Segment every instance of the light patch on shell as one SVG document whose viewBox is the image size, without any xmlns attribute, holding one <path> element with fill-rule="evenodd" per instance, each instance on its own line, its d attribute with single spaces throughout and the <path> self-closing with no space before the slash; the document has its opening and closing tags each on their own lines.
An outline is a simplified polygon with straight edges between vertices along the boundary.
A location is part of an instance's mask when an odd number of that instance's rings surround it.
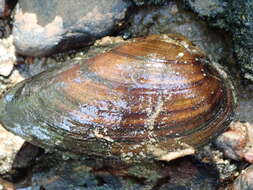
<svg viewBox="0 0 253 190">
<path fill-rule="evenodd" d="M 175 57 L 177 58 L 181 58 L 185 55 L 183 54 L 185 53 L 182 52 L 178 53 L 179 54 Z"/>
<path fill-rule="evenodd" d="M 99 133 L 99 131 L 95 129 L 94 132 L 94 136 L 97 138 L 103 139 L 110 142 L 114 142 L 114 140 L 108 136 L 102 135 L 104 134 Z"/>
<path fill-rule="evenodd" d="M 165 63 L 166 61 L 166 57 L 164 56 L 159 55 L 155 53 L 151 53 L 145 56 L 147 59 L 142 63 L 151 62 L 156 62 L 156 64 L 151 64 L 153 65 L 152 66 L 158 67 L 162 67 L 165 65 L 161 64 L 157 64 L 158 63 Z"/>
<path fill-rule="evenodd" d="M 236 90 L 232 81 L 232 78 L 230 77 L 229 76 L 224 70 L 224 68 L 218 63 L 214 61 L 212 61 L 211 65 L 215 68 L 224 79 L 227 82 L 228 88 L 233 89 L 231 90 L 232 94 L 235 104 L 237 104 L 238 103 L 238 99 L 236 94 Z"/>
<path fill-rule="evenodd" d="M 170 99 L 171 97 L 171 95 L 167 96 L 164 101 L 161 95 L 159 96 L 158 97 L 157 103 L 156 105 L 153 112 L 152 111 L 151 109 L 148 109 L 149 112 L 148 113 L 149 117 L 148 118 L 145 122 L 145 128 L 146 126 L 149 130 L 153 130 L 154 129 L 154 125 L 156 118 L 159 116 L 160 112 L 164 109 L 162 108 L 164 104 L 164 103 Z"/>
<path fill-rule="evenodd" d="M 161 35 L 160 39 L 165 42 L 177 45 L 178 46 L 182 47 L 188 51 L 189 53 L 194 54 L 202 54 L 202 52 L 190 42 L 186 40 L 178 38 L 179 39 L 175 39 L 169 36 L 169 35 L 164 34 L 162 35 Z"/>
<path fill-rule="evenodd" d="M 195 153 L 195 149 L 191 146 L 187 144 L 183 143 L 180 143 L 180 148 L 175 149 L 175 151 L 169 151 L 165 149 L 163 149 L 155 145 L 148 145 L 147 147 L 149 152 L 151 152 L 153 156 L 155 156 L 158 160 L 169 161 L 173 160 L 177 158 L 189 155 L 193 155 Z"/>
</svg>

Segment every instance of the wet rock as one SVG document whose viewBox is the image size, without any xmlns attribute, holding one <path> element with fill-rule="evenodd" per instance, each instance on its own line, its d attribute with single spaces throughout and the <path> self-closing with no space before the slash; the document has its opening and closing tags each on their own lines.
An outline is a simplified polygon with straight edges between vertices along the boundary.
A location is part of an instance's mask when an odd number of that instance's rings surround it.
<svg viewBox="0 0 253 190">
<path fill-rule="evenodd" d="M 11 35 L 9 38 L 0 40 L 0 75 L 6 77 L 10 75 L 16 62 L 15 48 L 13 44 L 13 38 Z"/>
<path fill-rule="evenodd" d="M 209 164 L 216 168 L 218 170 L 219 174 L 219 181 L 221 182 L 234 180 L 233 179 L 237 176 L 238 166 L 233 163 L 232 163 L 230 159 L 225 158 L 223 152 L 222 152 L 215 147 L 210 144 L 208 145 L 207 145 L 198 151 L 198 153 L 194 156 L 203 163 Z"/>
<path fill-rule="evenodd" d="M 197 0 L 185 0 L 191 9 L 199 14 L 199 16 L 207 18 L 207 19 L 211 25 L 222 28 L 228 31 L 232 34 L 233 42 L 234 46 L 233 46 L 236 57 L 241 69 L 241 72 L 243 72 L 245 78 L 249 79 L 253 82 L 253 51 L 252 47 L 253 41 L 253 21 L 252 23 L 253 15 L 252 11 L 253 7 L 253 2 L 250 0 L 233 0 L 229 1 L 217 0 L 203 0 L 205 1 Z"/>
<path fill-rule="evenodd" d="M 1 126 L 0 127 L 0 174 L 6 174 L 10 172 L 12 168 L 12 165 L 16 155 L 22 146 L 24 142 L 24 140 L 17 136 L 15 136 L 7 131 Z"/>
<path fill-rule="evenodd" d="M 253 189 L 253 165 L 250 166 L 244 170 L 242 170 L 240 176 L 234 181 L 232 185 L 231 185 L 225 190 L 249 190 Z"/>
<path fill-rule="evenodd" d="M 193 13 L 189 11 L 185 11 L 182 4 L 177 1 L 171 1 L 164 6 L 150 6 L 143 8 L 139 8 L 136 14 L 131 17 L 129 22 L 131 25 L 128 30 L 132 35 L 133 37 L 138 36 L 145 36 L 150 34 L 171 33 L 177 33 L 185 36 L 197 45 L 209 55 L 216 61 L 224 62 L 229 63 L 233 62 L 233 57 L 231 49 L 231 41 L 230 36 L 221 31 L 211 28 L 205 23 L 196 17 Z"/>
<path fill-rule="evenodd" d="M 98 163 L 98 161 L 90 160 L 85 160 L 81 161 L 75 160 L 68 160 L 62 161 L 55 159 L 51 162 L 46 159 L 40 162 L 41 167 L 38 166 L 33 172 L 31 189 L 38 189 L 40 188 L 48 190 L 75 189 L 89 190 L 94 189 L 100 190 L 104 189 L 111 190 L 115 189 L 120 190 L 141 190 L 145 189 L 178 190 L 186 189 L 191 190 L 212 190 L 216 188 L 218 183 L 218 175 L 215 169 L 200 164 L 190 158 L 185 158 L 167 163 L 161 162 L 153 163 L 152 165 L 143 163 L 129 167 L 121 166 L 116 167 L 117 163 L 114 163 L 114 167 Z M 52 162 L 52 165 L 48 167 L 44 167 L 44 165 Z"/>
<path fill-rule="evenodd" d="M 202 16 L 206 16 L 213 17 L 218 16 L 216 15 L 220 14 L 224 13 L 227 3 L 225 1 L 221 0 L 184 0 L 184 1 L 193 11 L 198 13 Z"/>
<path fill-rule="evenodd" d="M 240 93 L 239 92 L 240 97 L 239 98 L 238 113 L 238 117 L 239 121 L 245 122 L 249 122 L 252 126 L 253 124 L 253 110 L 252 112 L 253 104 L 253 84 L 245 86 L 239 88 L 238 90 Z"/>
<path fill-rule="evenodd" d="M 72 48 L 77 48 L 82 47 L 91 43 L 96 39 L 112 33 L 113 32 L 121 28 L 124 22 L 128 8 L 132 5 L 129 1 L 121 0 L 89 0 L 85 1 L 79 0 L 70 1 L 66 0 L 61 1 L 53 0 L 46 0 L 42 2 L 39 0 L 19 0 L 16 11 L 13 31 L 14 43 L 19 53 L 24 55 L 35 56 L 48 55 L 57 51 L 63 51 Z"/>
<path fill-rule="evenodd" d="M 222 149 L 226 156 L 232 159 L 236 160 L 240 160 L 244 159 L 249 162 L 253 164 L 253 127 L 251 124 L 247 123 L 236 122 L 231 124 L 229 130 L 225 132 L 217 138 L 216 143 L 218 147 Z"/>
</svg>

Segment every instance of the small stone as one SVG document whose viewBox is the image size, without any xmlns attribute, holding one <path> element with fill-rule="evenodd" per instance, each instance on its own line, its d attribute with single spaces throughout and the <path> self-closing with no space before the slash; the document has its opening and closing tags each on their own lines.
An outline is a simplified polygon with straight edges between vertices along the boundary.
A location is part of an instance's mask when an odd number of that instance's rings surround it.
<svg viewBox="0 0 253 190">
<path fill-rule="evenodd" d="M 37 56 L 48 55 L 53 53 L 70 49 L 84 47 L 94 42 L 98 38 L 111 34 L 116 30 L 120 29 L 124 25 L 124 21 L 128 8 L 133 4 L 129 1 L 119 0 L 71 0 L 73 1 L 63 0 L 59 1 L 55 0 L 44 0 L 42 4 L 40 0 L 20 0 L 17 6 L 15 15 L 13 31 L 14 41 L 18 53 L 30 56 Z"/>
<path fill-rule="evenodd" d="M 5 174 L 11 172 L 13 162 L 16 156 L 16 155 L 22 146 L 24 142 L 25 141 L 21 138 L 12 134 L 7 131 L 0 125 L 0 174 Z"/>
<path fill-rule="evenodd" d="M 249 190 L 253 189 L 253 165 L 252 165 L 247 168 L 248 169 L 242 170 L 242 171 L 240 175 L 236 179 L 233 183 L 233 184 L 228 187 L 227 190 Z"/>
<path fill-rule="evenodd" d="M 244 159 L 249 162 L 253 164 L 253 126 L 249 123 L 233 122 L 230 126 L 229 130 L 224 133 L 217 138 L 216 142 L 217 146 L 223 150 L 225 155 L 230 158 L 236 160 L 240 160 Z"/>
<path fill-rule="evenodd" d="M 13 38 L 14 37 L 10 36 L 8 38 L 0 40 L 0 75 L 6 77 L 10 75 L 16 62 L 15 49 L 14 45 L 13 44 Z"/>
</svg>

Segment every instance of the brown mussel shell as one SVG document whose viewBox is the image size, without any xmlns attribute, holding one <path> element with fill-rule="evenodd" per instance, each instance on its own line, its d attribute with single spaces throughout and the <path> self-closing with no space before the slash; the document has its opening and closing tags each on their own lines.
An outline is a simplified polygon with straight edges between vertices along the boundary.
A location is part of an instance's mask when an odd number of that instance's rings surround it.
<svg viewBox="0 0 253 190">
<path fill-rule="evenodd" d="M 137 39 L 132 42 L 113 49 L 108 52 L 96 56 L 81 63 L 55 68 L 40 74 L 15 86 L 2 100 L 1 104 L 0 122 L 9 130 L 30 142 L 45 148 L 52 148 L 72 153 L 107 158 L 113 158 L 128 161 L 136 161 L 148 159 L 170 160 L 183 155 L 193 154 L 195 149 L 210 141 L 214 137 L 221 133 L 232 119 L 236 101 L 232 84 L 224 71 L 216 64 L 210 62 L 203 53 L 185 38 L 177 35 L 153 35 L 148 37 Z"/>
</svg>

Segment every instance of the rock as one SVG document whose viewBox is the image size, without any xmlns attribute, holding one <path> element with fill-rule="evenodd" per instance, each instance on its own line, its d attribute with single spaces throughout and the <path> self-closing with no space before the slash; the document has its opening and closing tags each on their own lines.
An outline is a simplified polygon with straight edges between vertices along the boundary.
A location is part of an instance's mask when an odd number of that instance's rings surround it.
<svg viewBox="0 0 253 190">
<path fill-rule="evenodd" d="M 239 87 L 238 90 L 240 92 L 239 95 L 238 115 L 239 122 L 240 121 L 245 122 L 249 122 L 252 126 L 253 124 L 253 110 L 252 112 L 253 104 L 253 86 L 252 84 L 250 85 L 246 85 L 242 87 Z"/>
<path fill-rule="evenodd" d="M 202 16 L 209 17 L 213 17 L 218 15 L 219 14 L 224 13 L 227 4 L 225 1 L 221 0 L 184 0 L 184 1 L 187 5 L 187 6 L 191 7 L 191 8 L 194 12 L 198 13 Z"/>
<path fill-rule="evenodd" d="M 16 155 L 12 165 L 12 167 L 16 169 L 25 168 L 31 167 L 32 164 L 39 152 L 42 152 L 42 149 L 27 142 L 25 142 L 20 149 Z"/>
<path fill-rule="evenodd" d="M 253 51 L 252 47 L 253 43 L 253 15 L 252 11 L 253 7 L 253 3 L 252 0 L 232 0 L 228 1 L 218 0 L 184 0 L 189 7 L 201 17 L 205 17 L 205 20 L 209 21 L 210 25 L 224 29 L 233 35 L 232 36 L 234 47 L 233 46 L 234 51 L 237 61 L 240 65 L 240 70 L 244 75 L 244 77 L 252 81 L 253 81 Z"/>
<path fill-rule="evenodd" d="M 229 63 L 233 62 L 233 57 L 231 49 L 231 40 L 228 35 L 224 34 L 222 31 L 210 28 L 210 27 L 190 12 L 183 9 L 183 5 L 177 1 L 171 1 L 165 6 L 148 6 L 143 8 L 139 8 L 136 13 L 131 16 L 129 22 L 131 25 L 128 30 L 132 35 L 133 37 L 140 36 L 145 36 L 150 34 L 173 33 L 178 33 L 185 36 L 193 42 L 204 51 L 208 55 L 210 55 L 213 60 L 218 61 Z"/>
<path fill-rule="evenodd" d="M 14 41 L 18 54 L 19 53 L 24 55 L 35 56 L 49 55 L 57 51 L 62 51 L 73 48 L 79 48 L 92 43 L 96 39 L 108 35 L 122 27 L 128 8 L 132 5 L 129 1 L 121 0 L 88 0 L 84 1 L 80 0 L 75 0 L 71 1 L 65 0 L 60 1 L 54 0 L 47 0 L 43 1 L 37 0 L 20 0 L 18 3 L 15 15 L 13 31 Z"/>
<path fill-rule="evenodd" d="M 225 132 L 217 138 L 216 143 L 218 147 L 222 149 L 225 155 L 230 158 L 236 160 L 240 160 L 244 159 L 249 162 L 253 164 L 253 125 L 246 123 L 236 122 L 231 124 L 229 130 Z"/>
<path fill-rule="evenodd" d="M 13 44 L 13 38 L 14 37 L 10 36 L 6 39 L 4 39 L 0 40 L 0 75 L 6 77 L 10 75 L 16 62 L 15 48 Z"/>
<path fill-rule="evenodd" d="M 250 166 L 244 170 L 241 171 L 241 173 L 233 183 L 233 184 L 229 186 L 226 190 L 252 190 L 253 188 L 253 165 Z"/>
<path fill-rule="evenodd" d="M 1 175 L 6 174 L 10 172 L 12 168 L 12 165 L 16 155 L 22 146 L 24 142 L 24 140 L 17 136 L 15 136 L 7 131 L 1 126 L 0 127 L 0 173 Z"/>
<path fill-rule="evenodd" d="M 116 162 L 112 168 L 110 165 L 102 165 L 97 161 L 86 159 L 88 160 L 58 160 L 52 157 L 48 160 L 47 154 L 43 159 L 39 161 L 38 165 L 34 168 L 32 176 L 32 184 L 31 189 L 33 190 L 37 189 L 56 190 L 68 189 L 97 190 L 145 190 L 143 189 L 178 190 L 184 189 L 193 190 L 212 190 L 216 188 L 218 184 L 218 174 L 216 170 L 205 165 L 203 165 L 191 159 L 190 157 L 173 161 L 169 163 L 159 162 L 151 164 L 141 163 L 131 166 L 117 166 Z M 47 166 L 49 162 L 51 165 Z M 54 159 L 51 162 L 50 159 Z"/>
</svg>

